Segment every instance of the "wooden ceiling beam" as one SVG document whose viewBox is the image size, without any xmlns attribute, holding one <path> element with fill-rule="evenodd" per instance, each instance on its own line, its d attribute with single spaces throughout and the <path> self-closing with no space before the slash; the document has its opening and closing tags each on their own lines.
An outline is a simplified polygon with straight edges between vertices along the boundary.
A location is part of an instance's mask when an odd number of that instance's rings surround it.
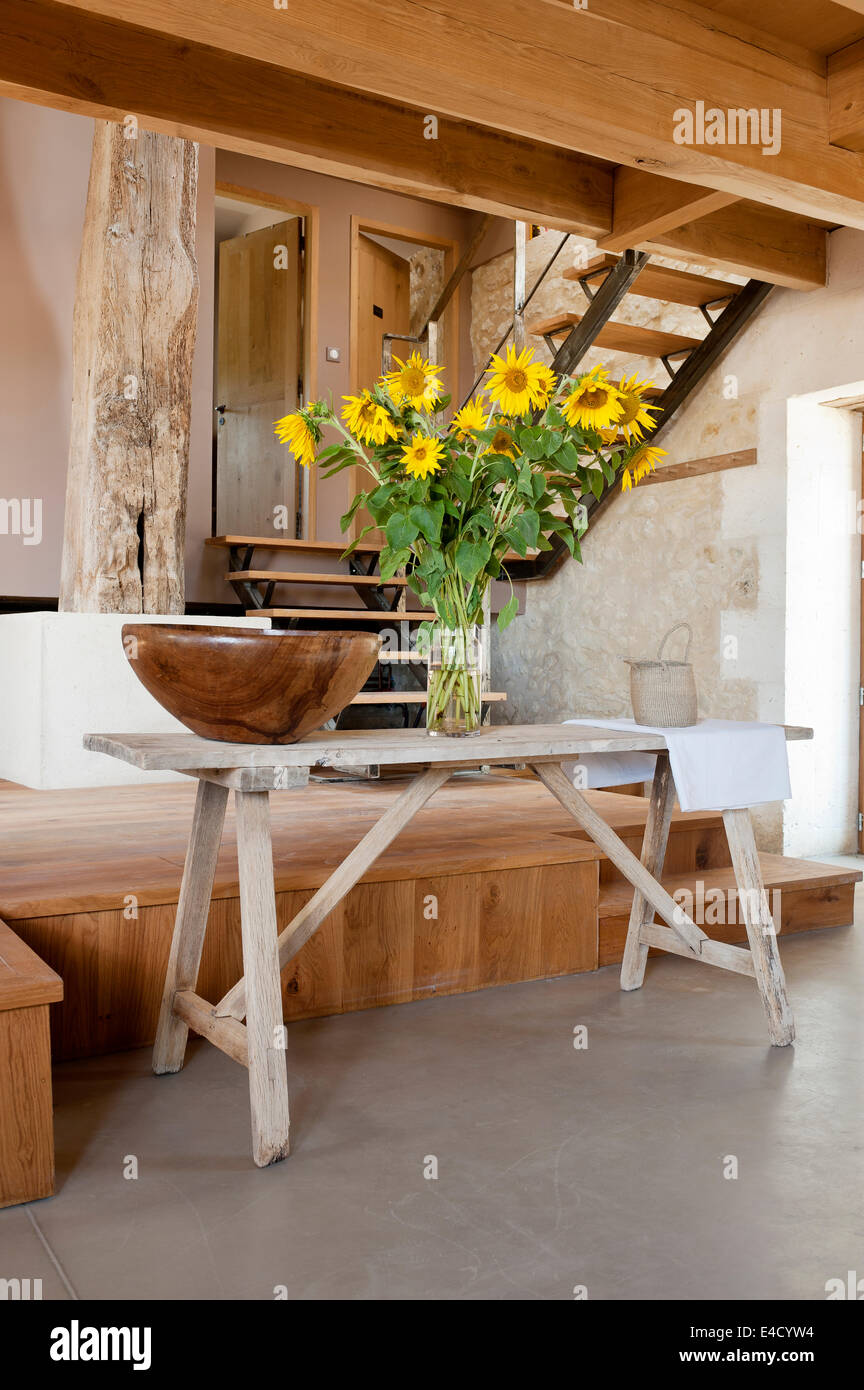
<svg viewBox="0 0 864 1390">
<path fill-rule="evenodd" d="M 823 226 L 749 201 L 742 201 L 668 232 L 653 234 L 640 248 L 667 256 L 681 255 L 689 261 L 799 290 L 818 288 L 826 283 L 827 249 L 827 229 Z"/>
<path fill-rule="evenodd" d="M 828 57 L 829 134 L 832 143 L 854 151 L 864 151 L 864 38 Z"/>
<path fill-rule="evenodd" d="M 274 66 L 82 12 L 51 0 L 4 0 L 0 10 L 0 93 L 92 116 L 118 120 L 133 113 L 144 127 L 411 195 L 594 236 L 610 230 L 613 169 L 570 150 L 531 142 L 477 125 L 440 118 L 435 139 L 426 138 L 423 111 L 308 79 Z"/>
<path fill-rule="evenodd" d="M 664 5 L 652 0 L 615 0 L 581 9 L 568 0 L 534 0 L 528 17 L 524 0 L 410 0 L 291 0 L 284 10 L 257 0 L 223 0 L 217 5 L 202 5 L 199 0 L 62 0 L 78 17 L 100 14 L 297 72 L 321 82 L 334 82 L 451 119 L 490 125 L 521 138 L 576 149 L 616 164 L 628 164 L 808 216 L 864 228 L 864 165 L 857 153 L 829 143 L 824 69 L 771 48 L 770 39 L 735 36 L 711 14 L 686 0 Z M 782 141 L 772 154 L 756 143 L 681 143 L 677 112 L 693 110 L 699 101 L 724 111 L 756 109 L 782 113 Z"/>
<path fill-rule="evenodd" d="M 597 239 L 600 249 L 618 252 L 638 247 L 654 236 L 664 234 L 735 202 L 736 196 L 660 176 L 627 166 L 620 166 L 615 173 L 613 197 L 613 225 L 610 233 Z"/>
</svg>

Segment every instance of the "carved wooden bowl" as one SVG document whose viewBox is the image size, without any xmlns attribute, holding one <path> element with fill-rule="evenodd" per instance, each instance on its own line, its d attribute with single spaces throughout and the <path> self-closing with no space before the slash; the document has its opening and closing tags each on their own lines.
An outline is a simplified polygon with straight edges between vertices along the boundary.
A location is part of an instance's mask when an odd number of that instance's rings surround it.
<svg viewBox="0 0 864 1390">
<path fill-rule="evenodd" d="M 189 625 L 128 623 L 121 628 L 125 652 L 136 675 L 153 697 L 190 730 L 208 739 L 245 743 L 293 743 L 338 714 L 362 687 L 374 668 L 382 640 L 377 633 L 338 631 L 282 631 Z"/>
</svg>

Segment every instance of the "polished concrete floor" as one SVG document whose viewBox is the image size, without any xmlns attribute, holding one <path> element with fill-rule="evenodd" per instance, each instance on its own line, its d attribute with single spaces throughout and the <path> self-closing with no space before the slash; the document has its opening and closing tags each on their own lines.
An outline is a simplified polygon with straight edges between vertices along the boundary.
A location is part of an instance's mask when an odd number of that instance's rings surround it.
<svg viewBox="0 0 864 1390">
<path fill-rule="evenodd" d="M 619 992 L 616 970 L 290 1025 L 288 1058 L 294 1153 L 280 1165 L 257 1171 L 249 1158 L 245 1073 L 205 1043 L 194 1042 L 181 1075 L 153 1078 L 147 1050 L 62 1065 L 55 1072 L 58 1191 L 53 1199 L 0 1212 L 0 1277 L 42 1278 L 44 1298 L 235 1299 L 379 1300 L 570 1300 L 582 1286 L 591 1300 L 824 1299 L 826 1281 L 863 1267 L 864 1223 L 862 1212 L 864 935 L 843 927 L 786 940 L 782 949 L 800 1034 L 794 1048 L 768 1047 L 758 996 L 750 980 L 669 957 L 649 963 L 646 987 L 633 995 Z M 587 1047 L 574 1048 L 575 1028 L 587 1028 Z"/>
</svg>

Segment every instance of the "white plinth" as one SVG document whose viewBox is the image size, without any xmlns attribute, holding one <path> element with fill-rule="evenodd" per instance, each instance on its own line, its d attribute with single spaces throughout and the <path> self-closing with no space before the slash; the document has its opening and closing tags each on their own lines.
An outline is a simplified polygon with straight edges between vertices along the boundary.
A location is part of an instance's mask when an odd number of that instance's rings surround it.
<svg viewBox="0 0 864 1390">
<path fill-rule="evenodd" d="M 0 615 L 0 777 L 40 790 L 154 782 L 156 778 L 108 757 L 86 751 L 81 744 L 85 734 L 95 731 L 177 732 L 184 727 L 151 696 L 136 677 L 122 649 L 121 630 L 125 622 L 163 622 L 232 627 L 270 628 L 269 618 L 164 617 L 156 615 L 37 613 Z M 176 774 L 160 774 L 158 780 L 187 780 Z"/>
</svg>

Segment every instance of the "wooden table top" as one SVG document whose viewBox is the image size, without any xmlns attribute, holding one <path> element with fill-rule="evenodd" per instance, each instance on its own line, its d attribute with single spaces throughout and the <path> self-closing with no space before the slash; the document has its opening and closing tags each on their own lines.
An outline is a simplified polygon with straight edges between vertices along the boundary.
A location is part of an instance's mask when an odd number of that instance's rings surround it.
<svg viewBox="0 0 864 1390">
<path fill-rule="evenodd" d="M 110 755 L 145 771 L 192 771 L 196 769 L 351 767 L 413 763 L 472 767 L 517 762 L 553 762 L 589 753 L 662 751 L 667 746 L 664 736 L 648 732 L 556 723 L 543 725 L 500 725 L 463 738 L 431 737 L 422 729 L 388 729 L 315 732 L 290 745 L 229 743 L 205 739 L 190 732 L 88 734 L 84 739 L 85 749 Z M 787 740 L 812 738 L 811 729 L 786 725 Z"/>
</svg>

